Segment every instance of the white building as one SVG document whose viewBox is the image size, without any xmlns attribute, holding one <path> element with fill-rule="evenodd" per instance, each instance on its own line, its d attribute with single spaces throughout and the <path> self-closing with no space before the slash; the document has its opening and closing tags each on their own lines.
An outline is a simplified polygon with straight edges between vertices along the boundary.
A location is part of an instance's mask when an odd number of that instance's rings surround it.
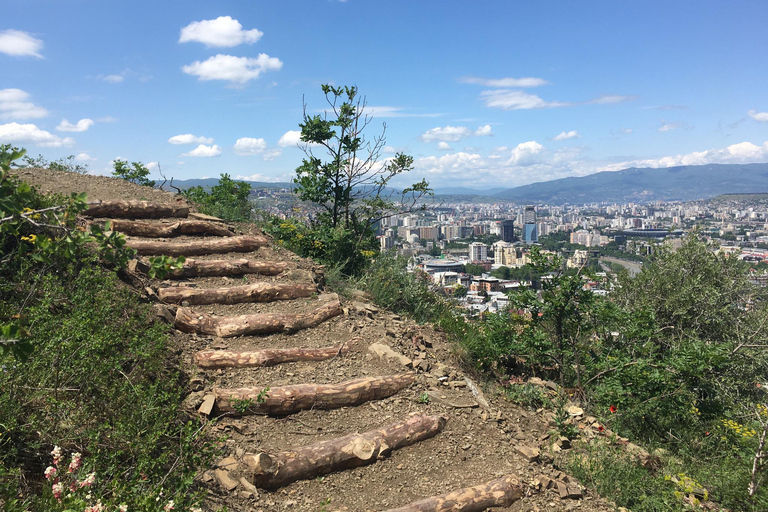
<svg viewBox="0 0 768 512">
<path fill-rule="evenodd" d="M 474 242 L 469 245 L 469 250 L 470 252 L 469 257 L 470 261 L 488 261 L 488 247 L 486 244 L 478 242 Z"/>
</svg>

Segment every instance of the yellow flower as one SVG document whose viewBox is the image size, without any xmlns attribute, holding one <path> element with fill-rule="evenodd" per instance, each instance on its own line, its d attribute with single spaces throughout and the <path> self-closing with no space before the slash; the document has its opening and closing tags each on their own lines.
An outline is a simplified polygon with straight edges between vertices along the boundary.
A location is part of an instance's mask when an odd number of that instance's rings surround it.
<svg viewBox="0 0 768 512">
<path fill-rule="evenodd" d="M 37 236 L 38 235 L 32 234 L 28 236 L 22 236 L 20 240 L 27 241 L 33 244 L 36 242 Z"/>
</svg>

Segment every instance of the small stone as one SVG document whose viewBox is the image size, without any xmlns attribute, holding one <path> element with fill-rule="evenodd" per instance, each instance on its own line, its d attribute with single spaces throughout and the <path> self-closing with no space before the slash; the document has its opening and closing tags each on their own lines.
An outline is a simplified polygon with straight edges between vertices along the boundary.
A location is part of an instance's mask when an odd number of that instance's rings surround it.
<svg viewBox="0 0 768 512">
<path fill-rule="evenodd" d="M 514 447 L 518 454 L 522 455 L 524 457 L 530 462 L 534 461 L 539 458 L 540 452 L 539 448 L 523 445 L 518 445 Z"/>
<path fill-rule="evenodd" d="M 197 411 L 201 414 L 209 416 L 212 412 L 215 404 L 215 395 L 210 394 L 205 396 L 202 404 Z"/>
<path fill-rule="evenodd" d="M 472 446 L 471 444 L 465 444 L 461 446 L 461 449 L 465 451 L 469 450 Z"/>
<path fill-rule="evenodd" d="M 227 457 L 220 460 L 215 466 L 222 469 L 231 470 L 235 469 L 238 465 L 237 460 L 233 457 Z"/>
<path fill-rule="evenodd" d="M 220 485 L 228 491 L 234 490 L 239 484 L 239 482 L 233 479 L 230 475 L 228 471 L 221 469 L 216 469 L 214 473 L 215 477 L 219 481 Z"/>
<path fill-rule="evenodd" d="M 571 405 L 573 406 L 568 407 L 567 412 L 572 416 L 582 416 L 584 413 L 583 409 L 575 405 Z"/>
</svg>

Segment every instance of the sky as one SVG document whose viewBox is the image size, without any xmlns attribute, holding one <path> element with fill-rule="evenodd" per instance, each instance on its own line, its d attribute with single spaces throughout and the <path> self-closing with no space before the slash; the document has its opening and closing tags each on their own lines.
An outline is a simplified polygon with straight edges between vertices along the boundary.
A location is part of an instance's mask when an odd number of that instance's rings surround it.
<svg viewBox="0 0 768 512">
<path fill-rule="evenodd" d="M 143 162 L 154 174 L 183 179 L 229 175 L 255 181 L 289 181 L 305 155 L 297 145 L 304 104 L 309 114 L 321 113 L 326 104 L 320 86 L 325 83 L 357 86 L 373 118 L 365 133 L 372 140 L 386 122 L 386 142 L 381 161 L 401 151 L 414 157 L 414 170 L 392 182 L 403 186 L 424 178 L 435 188 L 460 187 L 495 189 L 625 168 L 768 161 L 768 29 L 768 1 L 681 0 L 567 1 L 340 0 L 225 1 L 3 0 L 0 36 L 0 143 L 11 143 L 52 161 L 72 154 L 94 174 L 110 174 L 114 158 Z"/>
</svg>

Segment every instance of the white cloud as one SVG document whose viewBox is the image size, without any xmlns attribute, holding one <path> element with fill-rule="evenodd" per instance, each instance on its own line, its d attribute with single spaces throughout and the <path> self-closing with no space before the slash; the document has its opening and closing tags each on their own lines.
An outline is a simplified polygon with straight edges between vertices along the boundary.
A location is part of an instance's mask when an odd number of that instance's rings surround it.
<svg viewBox="0 0 768 512">
<path fill-rule="evenodd" d="M 193 150 L 186 153 L 181 154 L 180 156 L 193 157 L 213 157 L 221 155 L 222 153 L 221 147 L 217 145 L 208 146 L 201 143 L 198 147 Z"/>
<path fill-rule="evenodd" d="M 556 101 L 546 101 L 538 96 L 519 90 L 498 89 L 485 91 L 481 92 L 481 97 L 486 106 L 492 108 L 499 108 L 505 110 L 515 110 L 538 109 L 562 107 L 570 106 L 572 104 Z"/>
<path fill-rule="evenodd" d="M 494 134 L 490 125 L 486 124 L 486 125 L 478 127 L 478 128 L 474 133 L 475 136 L 493 136 Z"/>
<path fill-rule="evenodd" d="M 43 57 L 40 53 L 43 47 L 43 41 L 34 37 L 30 34 L 23 31 L 9 29 L 0 32 L 0 52 L 12 56 L 31 56 L 43 59 Z"/>
<path fill-rule="evenodd" d="M 280 156 L 281 156 L 282 152 L 282 150 L 278 148 L 275 148 L 265 151 L 261 158 L 265 161 L 271 161 L 275 159 Z"/>
<path fill-rule="evenodd" d="M 560 141 L 575 138 L 579 138 L 580 136 L 576 130 L 572 130 L 567 132 L 564 131 L 559 134 L 552 139 L 555 141 Z"/>
<path fill-rule="evenodd" d="M 45 108 L 37 106 L 26 100 L 30 97 L 28 93 L 19 89 L 0 89 L 0 119 L 29 119 L 46 117 L 49 113 Z"/>
<path fill-rule="evenodd" d="M 187 144 L 212 144 L 215 139 L 207 137 L 201 136 L 196 136 L 192 134 L 181 134 L 172 137 L 168 139 L 168 143 L 176 145 Z"/>
<path fill-rule="evenodd" d="M 586 103 L 599 104 L 616 104 L 636 100 L 638 96 L 630 95 L 602 95 Z"/>
<path fill-rule="evenodd" d="M 103 80 L 110 83 L 119 83 L 124 81 L 124 77 L 123 75 L 115 74 L 112 74 L 104 76 L 103 75 L 102 80 Z"/>
<path fill-rule="evenodd" d="M 150 161 L 144 166 L 150 171 L 154 169 L 159 168 L 159 163 L 155 161 Z"/>
<path fill-rule="evenodd" d="M 238 175 L 234 179 L 245 181 L 267 182 L 271 183 L 287 181 L 290 181 L 290 178 L 278 176 L 279 177 L 265 175 L 256 173 L 250 176 Z"/>
<path fill-rule="evenodd" d="M 246 137 L 237 139 L 234 148 L 235 153 L 241 156 L 248 156 L 263 153 L 267 147 L 266 141 L 262 138 L 251 138 Z"/>
<path fill-rule="evenodd" d="M 452 149 L 450 145 L 446 142 L 440 141 L 437 146 L 439 150 L 447 151 Z"/>
<path fill-rule="evenodd" d="M 69 120 L 63 119 L 62 121 L 56 128 L 57 131 L 72 132 L 84 132 L 95 123 L 93 120 L 86 118 L 79 120 L 75 125 L 67 121 Z"/>
<path fill-rule="evenodd" d="M 430 174 L 434 174 L 456 176 L 466 176 L 466 173 L 480 169 L 484 163 L 482 157 L 478 154 L 474 154 L 463 152 L 458 152 L 438 157 L 432 156 L 419 159 L 414 166 L 421 171 Z"/>
<path fill-rule="evenodd" d="M 768 122 L 768 112 L 758 112 L 754 110 L 750 110 L 748 113 L 749 117 L 756 121 L 763 122 Z"/>
<path fill-rule="evenodd" d="M 441 116 L 444 114 L 438 113 L 416 113 L 408 111 L 409 110 L 402 107 L 384 106 L 366 106 L 365 112 L 373 117 L 386 118 L 415 117 L 421 117 L 432 118 Z"/>
<path fill-rule="evenodd" d="M 191 64 L 182 67 L 182 71 L 187 74 L 197 76 L 199 81 L 218 80 L 224 80 L 238 84 L 244 84 L 266 71 L 281 69 L 283 64 L 278 58 L 270 57 L 266 54 L 262 53 L 255 58 L 241 57 L 219 54 L 204 61 L 196 61 Z"/>
<path fill-rule="evenodd" d="M 663 124 L 658 129 L 659 132 L 666 132 L 671 131 L 684 126 L 684 124 L 682 123 L 670 123 L 662 122 Z"/>
<path fill-rule="evenodd" d="M 489 79 L 477 77 L 467 76 L 459 79 L 459 82 L 463 83 L 481 85 L 487 87 L 507 88 L 514 87 L 519 87 L 523 88 L 532 87 L 538 87 L 550 83 L 544 79 L 531 77 L 515 78 L 510 77 L 497 79 Z"/>
<path fill-rule="evenodd" d="M 89 155 L 89 154 L 85 152 L 81 152 L 75 156 L 75 160 L 79 162 L 84 162 L 95 161 L 97 160 Z"/>
<path fill-rule="evenodd" d="M 451 142 L 455 142 L 471 135 L 473 133 L 466 127 L 462 127 L 446 126 L 444 127 L 437 127 L 429 130 L 425 133 L 421 135 L 421 139 L 425 142 L 434 142 L 438 141 Z"/>
<path fill-rule="evenodd" d="M 713 149 L 672 156 L 667 156 L 656 159 L 643 159 L 612 164 L 607 170 L 618 170 L 630 167 L 642 167 L 661 168 L 688 165 L 723 164 L 742 164 L 768 161 L 768 140 L 761 147 L 749 142 L 743 142 L 731 145 L 723 149 Z"/>
<path fill-rule="evenodd" d="M 532 165 L 538 161 L 537 155 L 538 155 L 544 151 L 544 147 L 536 141 L 529 141 L 520 144 L 513 149 L 508 163 L 511 165 L 524 166 Z"/>
<path fill-rule="evenodd" d="M 199 42 L 204 44 L 208 47 L 233 47 L 243 43 L 253 44 L 259 40 L 264 34 L 257 29 L 244 30 L 240 22 L 228 16 L 222 16 L 215 19 L 198 21 L 193 22 L 182 29 L 178 43 L 195 42 Z"/>
<path fill-rule="evenodd" d="M 294 147 L 298 145 L 306 144 L 300 140 L 301 132 L 297 130 L 289 130 L 279 138 L 278 145 L 281 147 Z"/>
<path fill-rule="evenodd" d="M 101 123 L 108 123 L 117 122 L 118 120 L 117 118 L 110 116 L 104 116 L 106 117 L 99 118 L 95 120 L 96 122 Z"/>
<path fill-rule="evenodd" d="M 0 140 L 7 143 L 32 144 L 42 147 L 54 147 L 71 146 L 75 143 L 74 139 L 68 137 L 62 138 L 48 132 L 39 128 L 33 124 L 21 124 L 13 122 L 8 124 L 0 125 Z"/>
</svg>

